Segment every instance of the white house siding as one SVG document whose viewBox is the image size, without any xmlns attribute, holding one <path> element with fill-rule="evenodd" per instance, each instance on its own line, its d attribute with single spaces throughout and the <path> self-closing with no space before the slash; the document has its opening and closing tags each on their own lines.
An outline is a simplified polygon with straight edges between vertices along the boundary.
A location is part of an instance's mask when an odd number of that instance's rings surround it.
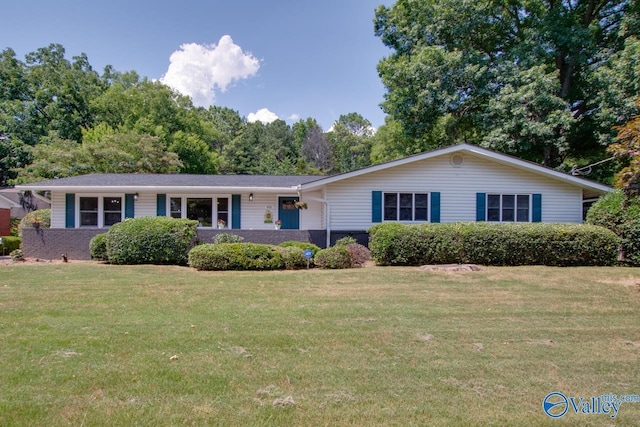
<svg viewBox="0 0 640 427">
<path fill-rule="evenodd" d="M 441 222 L 476 221 L 476 193 L 531 194 L 538 193 L 542 194 L 542 222 L 571 222 L 578 223 L 582 221 L 582 190 L 578 187 L 515 168 L 511 166 L 486 160 L 468 153 L 463 153 L 464 161 L 458 168 L 451 165 L 449 155 L 438 157 L 366 174 L 327 185 L 326 193 L 331 205 L 330 221 L 332 230 L 362 230 L 372 226 L 372 191 L 425 192 L 441 192 Z"/>
<path fill-rule="evenodd" d="M 324 229 L 323 224 L 323 218 L 324 204 L 321 202 L 322 198 L 322 191 L 316 191 L 312 192 L 306 192 L 300 196 L 300 200 L 306 202 L 309 208 L 300 210 L 300 229 L 305 230 L 317 230 Z"/>
<path fill-rule="evenodd" d="M 65 210 L 66 204 L 65 193 L 61 192 L 55 192 L 55 191 L 51 193 L 51 216 L 50 221 L 51 228 L 65 228 L 66 222 L 65 223 L 66 208 Z"/>
</svg>

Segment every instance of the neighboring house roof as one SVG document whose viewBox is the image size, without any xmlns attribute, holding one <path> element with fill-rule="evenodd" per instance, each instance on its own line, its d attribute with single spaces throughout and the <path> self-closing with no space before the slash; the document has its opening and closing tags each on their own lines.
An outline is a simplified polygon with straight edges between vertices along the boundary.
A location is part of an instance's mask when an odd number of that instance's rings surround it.
<svg viewBox="0 0 640 427">
<path fill-rule="evenodd" d="M 0 194 L 0 208 L 5 209 L 15 208 L 19 208 L 21 206 L 17 203 L 16 203 L 8 197 L 7 198 L 4 194 Z"/>
<path fill-rule="evenodd" d="M 6 188 L 0 189 L 0 198 L 8 200 L 12 204 L 11 208 L 23 208 L 21 201 L 22 195 L 22 190 L 17 189 L 10 187 Z M 42 209 L 49 208 L 51 202 L 46 198 L 36 193 L 31 193 L 35 199 L 31 201 L 34 203 L 37 209 Z"/>
<path fill-rule="evenodd" d="M 319 176 L 275 175 L 201 175 L 179 174 L 92 174 L 58 179 L 16 186 L 20 190 L 29 190 L 89 191 L 99 189 L 103 191 L 134 191 L 149 190 L 185 192 L 206 190 L 214 188 L 218 191 L 251 190 L 274 191 L 287 191 L 296 190 L 299 185 L 322 178 Z"/>
<path fill-rule="evenodd" d="M 456 153 L 468 153 L 497 163 L 504 164 L 539 175 L 578 186 L 591 193 L 597 195 L 612 191 L 611 187 L 582 178 L 574 176 L 531 162 L 468 144 L 461 144 L 418 154 L 392 161 L 341 174 L 321 178 L 301 185 L 301 190 L 309 190 L 336 182 L 374 172 L 396 167 L 445 155 L 450 155 Z"/>
</svg>

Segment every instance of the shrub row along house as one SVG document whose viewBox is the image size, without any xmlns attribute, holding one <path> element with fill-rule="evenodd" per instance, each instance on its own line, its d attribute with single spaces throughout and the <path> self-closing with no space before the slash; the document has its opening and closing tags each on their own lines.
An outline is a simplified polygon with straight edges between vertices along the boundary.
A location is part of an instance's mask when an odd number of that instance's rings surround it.
<svg viewBox="0 0 640 427">
<path fill-rule="evenodd" d="M 104 232 L 110 225 L 128 218 L 148 216 L 166 216 L 194 219 L 200 222 L 198 234 L 201 241 L 210 241 L 215 233 L 232 231 L 250 241 L 262 243 L 277 243 L 287 240 L 302 240 L 325 246 L 346 235 L 353 235 L 366 243 L 366 230 L 374 224 L 390 221 L 410 223 L 474 221 L 582 223 L 584 205 L 611 191 L 610 187 L 556 171 L 536 164 L 467 144 L 461 144 L 333 176 L 184 175 L 172 174 L 97 174 L 59 179 L 18 186 L 20 190 L 49 191 L 51 195 L 51 230 L 29 230 L 24 236 L 23 249 L 26 256 L 57 258 L 64 252 L 71 258 L 89 258 L 88 242 L 94 235 Z"/>
</svg>

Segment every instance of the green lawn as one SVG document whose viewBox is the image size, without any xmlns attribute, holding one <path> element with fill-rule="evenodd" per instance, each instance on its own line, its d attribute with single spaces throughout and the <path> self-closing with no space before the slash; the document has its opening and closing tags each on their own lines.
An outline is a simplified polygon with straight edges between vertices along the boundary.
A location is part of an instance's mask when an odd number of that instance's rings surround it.
<svg viewBox="0 0 640 427">
<path fill-rule="evenodd" d="M 640 270 L 624 268 L 487 268 L 479 272 L 423 272 L 413 268 L 371 268 L 351 270 L 243 273 L 198 272 L 188 268 L 149 266 L 113 266 L 89 263 L 0 266 L 0 426 L 27 425 L 255 425 L 312 426 L 437 425 L 549 425 L 640 425 L 640 403 L 624 403 L 616 417 L 568 413 L 559 420 L 550 419 L 542 410 L 542 399 L 552 391 L 585 398 L 606 394 L 640 394 Z"/>
</svg>

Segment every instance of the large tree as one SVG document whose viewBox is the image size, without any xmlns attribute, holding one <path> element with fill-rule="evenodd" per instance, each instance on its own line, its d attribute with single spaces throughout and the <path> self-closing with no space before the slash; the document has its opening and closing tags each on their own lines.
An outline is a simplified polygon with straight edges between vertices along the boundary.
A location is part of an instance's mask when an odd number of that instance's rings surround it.
<svg viewBox="0 0 640 427">
<path fill-rule="evenodd" d="M 376 10 L 375 33 L 393 52 L 379 63 L 378 70 L 387 90 L 382 108 L 399 123 L 408 137 L 422 143 L 421 149 L 430 148 L 439 131 L 442 118 L 449 117 L 459 131 L 450 135 L 448 143 L 465 141 L 502 149 L 550 165 L 557 165 L 566 155 L 597 146 L 595 132 L 600 104 L 593 84 L 599 69 L 609 65 L 612 58 L 625 48 L 624 40 L 638 34 L 637 16 L 639 6 L 637 0 L 515 0 L 506 2 L 493 0 L 398 0 L 392 7 L 381 6 Z"/>
</svg>

